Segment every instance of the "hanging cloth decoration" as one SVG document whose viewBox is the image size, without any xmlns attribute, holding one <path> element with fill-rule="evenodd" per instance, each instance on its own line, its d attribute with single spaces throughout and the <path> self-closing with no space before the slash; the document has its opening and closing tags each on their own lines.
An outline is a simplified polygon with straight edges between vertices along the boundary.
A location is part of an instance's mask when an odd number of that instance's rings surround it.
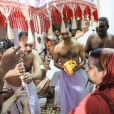
<svg viewBox="0 0 114 114">
<path fill-rule="evenodd" d="M 64 5 L 61 5 L 57 7 L 55 6 L 60 13 L 62 18 L 61 25 L 61 33 L 66 31 L 65 22 L 64 24 L 63 16 L 64 18 L 63 13 L 63 9 Z"/>
<path fill-rule="evenodd" d="M 51 16 L 52 12 L 52 9 L 50 9 L 48 3 L 47 4 L 47 12 L 46 16 L 49 18 L 50 22 L 50 29 L 49 27 L 47 37 L 50 39 L 54 37 L 52 26 L 52 20 Z"/>
<path fill-rule="evenodd" d="M 27 43 L 31 43 L 34 44 L 34 39 L 31 29 L 30 24 L 30 20 L 28 23 L 28 39 Z"/>
<path fill-rule="evenodd" d="M 81 4 L 80 7 L 82 11 L 82 28 L 85 28 L 85 24 L 84 17 L 84 11 L 86 7 L 86 5 Z"/>
<path fill-rule="evenodd" d="M 14 35 L 11 27 L 10 26 L 10 20 L 7 19 L 7 35 L 10 40 L 14 39 Z"/>
<path fill-rule="evenodd" d="M 22 11 L 23 16 L 24 15 L 28 22 L 28 39 L 27 43 L 34 43 L 34 38 L 32 33 L 30 24 L 32 19 L 32 16 L 30 11 L 28 7 L 26 7 L 26 9 Z"/>
<path fill-rule="evenodd" d="M 73 4 L 69 4 L 69 8 L 71 9 L 73 14 L 72 21 L 72 29 L 77 29 L 77 25 L 75 16 L 75 12 L 74 11 L 77 6 L 78 5 Z"/>
<path fill-rule="evenodd" d="M 93 11 L 91 9 L 91 22 L 90 26 L 93 27 L 94 25 L 94 20 Z"/>
<path fill-rule="evenodd" d="M 0 11 L 3 12 L 1 13 L 5 15 L 7 23 L 7 35 L 10 40 L 11 40 L 15 37 L 14 36 L 11 26 L 10 28 L 10 21 L 8 17 L 11 15 L 12 11 L 13 10 L 9 10 L 5 8 L 1 8 Z M 5 6 L 4 5 L 4 7 L 5 7 Z"/>
</svg>

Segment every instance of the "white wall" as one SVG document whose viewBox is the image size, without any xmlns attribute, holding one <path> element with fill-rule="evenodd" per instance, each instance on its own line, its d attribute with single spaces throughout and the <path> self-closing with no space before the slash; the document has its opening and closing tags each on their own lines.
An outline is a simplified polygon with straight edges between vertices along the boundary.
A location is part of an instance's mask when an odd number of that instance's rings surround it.
<svg viewBox="0 0 114 114">
<path fill-rule="evenodd" d="M 99 17 L 104 16 L 108 18 L 110 27 L 109 28 L 108 32 L 112 34 L 114 34 L 114 0 L 94 0 L 95 2 L 96 3 L 97 3 L 99 13 L 98 11 L 99 15 Z"/>
</svg>

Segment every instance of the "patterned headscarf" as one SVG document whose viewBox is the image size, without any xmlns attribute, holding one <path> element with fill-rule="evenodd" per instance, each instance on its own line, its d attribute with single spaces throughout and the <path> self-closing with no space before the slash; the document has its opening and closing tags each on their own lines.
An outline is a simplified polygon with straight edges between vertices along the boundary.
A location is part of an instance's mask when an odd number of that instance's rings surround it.
<svg viewBox="0 0 114 114">
<path fill-rule="evenodd" d="M 101 51 L 100 56 L 100 61 L 102 65 L 103 68 L 105 68 L 103 69 L 107 71 L 107 73 L 101 84 L 99 86 L 99 90 L 102 90 L 108 88 L 114 87 L 114 49 L 106 48 L 105 48 Z"/>
</svg>

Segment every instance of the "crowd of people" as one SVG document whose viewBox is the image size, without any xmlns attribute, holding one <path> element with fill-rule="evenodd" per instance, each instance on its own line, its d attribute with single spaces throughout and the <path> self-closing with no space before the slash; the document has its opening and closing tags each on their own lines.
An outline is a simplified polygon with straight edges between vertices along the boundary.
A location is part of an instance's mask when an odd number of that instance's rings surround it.
<svg viewBox="0 0 114 114">
<path fill-rule="evenodd" d="M 16 48 L 12 47 L 6 50 L 3 54 L 0 61 L 0 108 L 1 114 L 5 114 L 10 112 L 12 114 L 41 114 L 40 107 L 45 107 L 49 94 L 51 97 L 51 103 L 53 103 L 55 107 L 60 107 L 61 114 L 114 114 L 114 72 L 113 67 L 114 63 L 113 58 L 114 60 L 114 35 L 108 33 L 107 31 L 109 27 L 109 20 L 105 17 L 99 17 L 99 26 L 96 28 L 96 32 L 90 29 L 89 30 L 90 23 L 88 19 L 84 20 L 86 26 L 81 26 L 81 30 L 77 31 L 75 37 L 72 37 L 72 35 L 68 29 L 62 30 L 62 33 L 58 28 L 54 32 L 55 36 L 52 38 L 48 38 L 48 35 L 42 38 L 38 35 L 36 44 L 28 43 L 28 33 L 23 31 L 19 33 L 19 41 L 20 47 Z"/>
</svg>

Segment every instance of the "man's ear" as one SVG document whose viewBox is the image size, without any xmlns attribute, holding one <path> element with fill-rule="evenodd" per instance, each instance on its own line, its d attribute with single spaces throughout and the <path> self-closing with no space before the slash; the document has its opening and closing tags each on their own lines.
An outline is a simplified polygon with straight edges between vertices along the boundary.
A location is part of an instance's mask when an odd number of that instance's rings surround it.
<svg viewBox="0 0 114 114">
<path fill-rule="evenodd" d="M 107 25 L 107 31 L 109 29 L 109 25 Z"/>
</svg>

